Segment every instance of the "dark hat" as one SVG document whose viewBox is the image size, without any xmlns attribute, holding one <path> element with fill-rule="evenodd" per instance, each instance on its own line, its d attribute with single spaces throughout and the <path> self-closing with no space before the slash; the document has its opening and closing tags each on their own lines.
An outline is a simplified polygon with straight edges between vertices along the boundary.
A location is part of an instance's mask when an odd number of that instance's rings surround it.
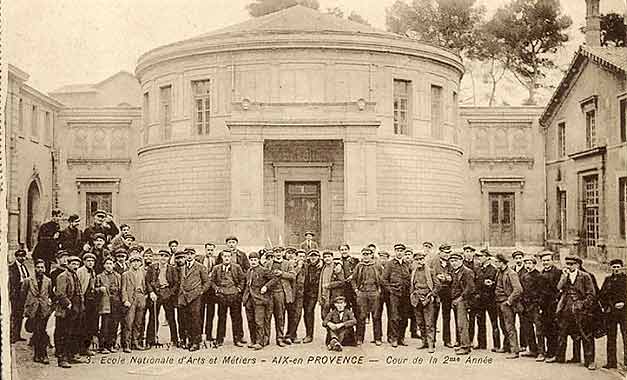
<svg viewBox="0 0 627 380">
<path fill-rule="evenodd" d="M 40 264 L 40 263 L 45 265 L 45 261 L 42 259 L 36 259 L 34 262 L 34 264 L 35 266 L 39 264 Z"/>
<path fill-rule="evenodd" d="M 63 256 L 69 256 L 70 254 L 69 252 L 63 249 L 57 250 L 56 257 L 59 258 Z"/>
<path fill-rule="evenodd" d="M 103 260 L 103 264 L 108 261 L 111 261 L 113 263 L 114 261 L 113 257 L 109 256 L 105 257 Z"/>
<path fill-rule="evenodd" d="M 104 234 L 102 233 L 94 233 L 92 236 L 92 240 L 101 239 L 104 241 L 106 241 L 106 238 Z"/>
<path fill-rule="evenodd" d="M 269 250 L 265 248 L 260 248 L 258 251 L 258 253 L 261 255 L 263 255 Z"/>
<path fill-rule="evenodd" d="M 520 255 L 524 257 L 525 255 L 526 254 L 522 251 L 520 250 L 516 250 L 511 254 L 512 258 L 514 258 L 518 255 Z"/>
<path fill-rule="evenodd" d="M 192 254 L 196 254 L 196 252 L 194 248 L 188 247 L 183 250 L 184 252 L 191 255 Z"/>
<path fill-rule="evenodd" d="M 583 263 L 582 259 L 577 256 L 573 255 L 569 255 L 565 257 L 565 262 L 571 261 L 576 263 L 581 264 Z"/>
<path fill-rule="evenodd" d="M 307 254 L 308 257 L 317 256 L 319 257 L 320 256 L 320 252 L 316 249 L 311 249 Z"/>
<path fill-rule="evenodd" d="M 69 256 L 67 260 L 68 262 L 69 263 L 77 261 L 77 262 L 82 263 L 82 260 L 77 256 L 71 255 L 73 256 Z"/>
<path fill-rule="evenodd" d="M 545 256 L 551 256 L 552 259 L 553 257 L 553 252 L 549 250 L 544 250 L 537 254 L 537 256 L 541 258 Z"/>
<path fill-rule="evenodd" d="M 533 256 L 528 255 L 523 258 L 523 261 L 531 261 L 535 264 L 537 264 L 537 259 Z"/>
<path fill-rule="evenodd" d="M 122 236 L 124 239 L 131 238 L 133 240 L 135 240 L 135 237 L 130 233 L 125 233 L 127 234 L 123 234 Z"/>
<path fill-rule="evenodd" d="M 312 237 L 316 235 L 311 231 L 306 231 L 304 234 L 304 236 L 311 235 Z"/>
<path fill-rule="evenodd" d="M 388 257 L 388 259 L 390 255 L 389 254 L 387 251 L 384 250 L 379 252 L 379 256 L 384 257 Z"/>
<path fill-rule="evenodd" d="M 433 244 L 431 241 L 424 241 L 422 244 L 423 247 L 428 247 L 433 248 L 434 245 Z"/>
<path fill-rule="evenodd" d="M 331 251 L 325 250 L 327 251 L 323 251 L 322 254 L 323 258 L 325 256 L 329 256 L 333 257 L 334 255 L 335 254 Z"/>
<path fill-rule="evenodd" d="M 489 247 L 485 247 L 483 248 L 478 252 L 481 252 L 483 255 L 488 256 L 493 256 L 490 252 L 488 248 Z"/>
<path fill-rule="evenodd" d="M 146 248 L 143 253 L 145 255 L 149 254 L 152 255 L 153 253 L 152 249 L 150 248 Z"/>
<path fill-rule="evenodd" d="M 438 249 L 440 252 L 447 253 L 451 253 L 452 250 L 450 245 L 448 244 L 441 244 Z"/>
<path fill-rule="evenodd" d="M 26 252 L 24 249 L 19 249 L 15 251 L 14 256 L 26 256 L 27 253 Z"/>
<path fill-rule="evenodd" d="M 134 245 L 133 247 L 132 245 L 128 251 L 129 254 L 132 254 L 134 252 L 142 252 L 144 248 L 138 245 Z"/>
<path fill-rule="evenodd" d="M 304 254 L 308 253 L 303 249 L 295 249 L 294 253 L 297 255 L 300 253 L 306 253 Z"/>
<path fill-rule="evenodd" d="M 623 260 L 619 259 L 613 259 L 609 261 L 609 265 L 610 267 L 614 265 L 620 265 L 622 267 L 624 264 Z"/>
<path fill-rule="evenodd" d="M 74 222 L 78 222 L 80 221 L 80 217 L 76 214 L 73 214 L 68 217 L 68 222 L 70 223 Z"/>
<path fill-rule="evenodd" d="M 96 256 L 93 254 L 89 252 L 82 254 L 82 260 L 85 261 L 88 259 L 93 259 L 94 261 L 96 260 Z"/>
<path fill-rule="evenodd" d="M 368 247 L 372 247 L 376 248 L 376 245 L 374 243 L 370 243 L 366 246 Z"/>
<path fill-rule="evenodd" d="M 425 256 L 426 256 L 424 252 L 420 250 L 419 250 L 415 252 L 413 256 L 415 259 L 420 258 L 425 258 Z"/>
<path fill-rule="evenodd" d="M 333 301 L 334 304 L 340 302 L 346 302 L 346 297 L 342 296 L 338 296 L 334 298 Z"/>
<path fill-rule="evenodd" d="M 396 245 L 395 243 L 393 247 L 394 249 L 395 250 L 399 249 L 401 250 L 405 250 L 406 248 L 406 246 L 402 243 L 396 243 Z"/>
<path fill-rule="evenodd" d="M 159 255 L 162 256 L 169 256 L 171 255 L 170 251 L 164 249 L 160 249 L 158 252 Z"/>
<path fill-rule="evenodd" d="M 94 211 L 93 216 L 102 215 L 102 216 L 106 216 L 107 214 L 107 212 L 101 209 L 97 209 L 99 210 Z"/>
<path fill-rule="evenodd" d="M 115 250 L 115 256 L 118 257 L 124 256 L 124 257 L 128 256 L 128 253 L 126 249 L 124 248 L 119 248 Z"/>
<path fill-rule="evenodd" d="M 284 248 L 279 246 L 277 246 L 273 248 L 272 251 L 275 252 L 280 252 L 284 251 Z"/>
<path fill-rule="evenodd" d="M 265 258 L 273 258 L 274 256 L 274 255 L 273 251 L 269 249 L 268 251 L 267 249 L 264 255 Z M 228 252 L 230 252 L 229 250 Z"/>
<path fill-rule="evenodd" d="M 373 251 L 369 248 L 365 247 L 367 248 L 362 248 L 361 251 L 362 254 L 373 254 Z"/>
<path fill-rule="evenodd" d="M 225 243 L 228 243 L 228 241 L 233 240 L 237 242 L 239 242 L 237 237 L 233 235 L 230 235 L 232 236 L 228 236 L 225 240 Z"/>
<path fill-rule="evenodd" d="M 464 251 L 469 250 L 473 252 L 477 251 L 476 250 L 475 248 L 470 245 L 464 245 L 463 248 Z"/>
<path fill-rule="evenodd" d="M 294 253 L 296 252 L 296 248 L 292 247 L 289 247 L 285 248 L 285 250 L 286 255 L 288 253 Z"/>
<path fill-rule="evenodd" d="M 175 243 L 175 244 L 179 245 L 179 242 L 176 240 L 170 240 L 168 243 L 168 248 L 171 244 Z"/>
<path fill-rule="evenodd" d="M 253 251 L 251 252 L 250 252 L 248 256 L 250 258 L 248 259 L 256 258 L 254 259 L 259 259 L 260 257 L 259 253 L 254 251 Z"/>
<path fill-rule="evenodd" d="M 142 257 L 138 255 L 131 255 L 129 259 L 129 262 L 138 261 L 142 262 Z"/>
<path fill-rule="evenodd" d="M 189 253 L 188 252 L 184 250 L 180 250 L 176 252 L 175 252 L 174 256 L 176 257 L 174 258 L 182 257 L 180 256 L 185 256 Z"/>
<path fill-rule="evenodd" d="M 506 256 L 501 253 L 497 253 L 495 256 L 496 260 L 497 260 L 505 264 L 509 263 L 508 262 L 508 260 Z"/>
<path fill-rule="evenodd" d="M 456 252 L 452 253 L 451 252 L 448 256 L 448 260 L 453 259 L 457 259 L 462 260 L 463 258 L 461 254 Z"/>
<path fill-rule="evenodd" d="M 414 251 L 413 250 L 411 247 L 406 247 L 405 250 L 406 253 L 411 253 L 412 255 Z"/>
</svg>

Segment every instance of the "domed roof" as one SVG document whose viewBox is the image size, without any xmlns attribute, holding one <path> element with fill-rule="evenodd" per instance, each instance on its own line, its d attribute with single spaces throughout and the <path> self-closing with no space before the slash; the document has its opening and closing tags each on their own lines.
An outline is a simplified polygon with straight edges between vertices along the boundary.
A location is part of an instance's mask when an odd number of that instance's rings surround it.
<svg viewBox="0 0 627 380">
<path fill-rule="evenodd" d="M 268 33 L 296 32 L 300 31 L 305 32 L 315 32 L 356 33 L 394 35 L 391 33 L 376 29 L 370 26 L 345 19 L 330 14 L 326 14 L 310 8 L 300 5 L 295 5 L 288 8 L 243 22 L 207 33 L 196 37 L 197 38 L 204 38 L 229 34 L 255 34 L 263 32 Z"/>
</svg>

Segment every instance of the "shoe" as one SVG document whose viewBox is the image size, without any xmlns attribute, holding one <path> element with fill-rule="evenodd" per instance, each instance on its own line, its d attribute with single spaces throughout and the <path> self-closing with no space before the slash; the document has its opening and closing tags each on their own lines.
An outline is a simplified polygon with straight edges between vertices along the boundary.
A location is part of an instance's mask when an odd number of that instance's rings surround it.
<svg viewBox="0 0 627 380">
<path fill-rule="evenodd" d="M 526 352 L 528 351 L 527 347 L 525 346 L 521 346 L 519 349 L 519 353 Z"/>
<path fill-rule="evenodd" d="M 264 347 L 262 345 L 258 344 L 253 344 L 252 347 L 254 350 L 260 350 Z"/>
<path fill-rule="evenodd" d="M 381 346 L 382 344 L 382 343 L 379 339 L 378 341 L 374 341 L 375 345 L 377 346 Z"/>
<path fill-rule="evenodd" d="M 111 351 L 106 348 L 102 348 L 100 351 L 100 354 L 106 355 L 111 353 Z"/>
<path fill-rule="evenodd" d="M 283 341 L 279 340 L 278 342 L 277 340 L 277 345 L 280 347 L 285 347 L 286 345 Z"/>
<path fill-rule="evenodd" d="M 419 339 L 421 338 L 420 335 L 419 335 L 416 333 L 411 333 L 411 338 L 414 339 Z"/>
<path fill-rule="evenodd" d="M 221 347 L 225 344 L 224 343 L 223 341 L 216 341 L 216 347 Z"/>
<path fill-rule="evenodd" d="M 517 353 L 511 353 L 508 355 L 504 357 L 507 359 L 517 359 L 519 358 L 519 354 Z"/>
<path fill-rule="evenodd" d="M 596 370 L 596 366 L 595 363 L 589 363 L 587 367 L 588 370 Z"/>
<path fill-rule="evenodd" d="M 198 351 L 200 348 L 199 344 L 193 344 L 189 349 L 190 352 Z"/>
<path fill-rule="evenodd" d="M 398 347 L 398 342 L 396 341 L 391 341 L 391 346 L 395 348 Z"/>
<path fill-rule="evenodd" d="M 493 352 L 498 353 L 509 353 L 509 350 L 506 350 L 502 348 L 498 348 L 500 349 L 493 350 Z"/>
<path fill-rule="evenodd" d="M 309 336 L 306 336 L 303 340 L 304 345 L 305 344 L 310 343 L 313 341 L 313 338 Z"/>
<path fill-rule="evenodd" d="M 286 345 L 290 345 L 294 342 L 290 339 L 292 338 L 286 338 L 285 337 L 284 342 Z"/>
<path fill-rule="evenodd" d="M 425 343 L 424 343 L 416 348 L 419 349 L 417 350 L 424 349 L 428 348 L 428 345 Z"/>
<path fill-rule="evenodd" d="M 553 363 L 557 362 L 557 358 L 555 357 L 548 357 L 550 358 L 546 358 L 545 362 L 548 363 Z"/>
<path fill-rule="evenodd" d="M 244 338 L 240 338 L 239 341 L 239 342 L 243 344 L 247 344 L 248 343 Z"/>
<path fill-rule="evenodd" d="M 41 363 L 41 359 L 38 357 L 34 357 L 33 360 L 33 362 L 37 363 Z"/>
<path fill-rule="evenodd" d="M 466 355 L 470 354 L 471 351 L 470 348 L 460 348 L 460 349 L 455 351 L 455 354 L 458 355 Z"/>
<path fill-rule="evenodd" d="M 51 363 L 50 362 L 47 356 L 47 355 L 40 357 L 40 363 L 47 365 Z"/>
<path fill-rule="evenodd" d="M 244 347 L 246 342 L 239 341 L 235 341 L 234 344 L 237 347 Z"/>
<path fill-rule="evenodd" d="M 363 343 L 363 341 L 359 340 L 356 341 L 356 346 L 361 346 Z"/>
<path fill-rule="evenodd" d="M 81 355 L 86 356 L 95 356 L 95 353 L 92 351 L 88 349 L 80 353 Z"/>
<path fill-rule="evenodd" d="M 255 344 L 251 343 L 247 345 L 247 348 L 252 348 L 250 349 L 254 348 Z"/>
<path fill-rule="evenodd" d="M 334 351 L 341 352 L 343 350 L 342 345 L 336 340 L 331 343 Z"/>
<path fill-rule="evenodd" d="M 566 363 L 579 363 L 582 361 L 579 359 L 575 358 L 571 358 L 566 361 Z"/>
<path fill-rule="evenodd" d="M 404 340 L 399 340 L 398 343 L 399 346 L 407 346 L 409 345 L 405 343 Z"/>
<path fill-rule="evenodd" d="M 526 357 L 534 357 L 534 358 L 538 356 L 538 354 L 527 350 L 528 351 L 523 352 L 521 355 L 521 356 Z"/>
<path fill-rule="evenodd" d="M 123 349 L 123 352 L 126 353 L 130 353 L 132 352 L 130 348 L 127 347 Z"/>
<path fill-rule="evenodd" d="M 537 362 L 541 362 L 545 361 L 545 359 L 544 355 L 540 354 L 536 357 L 535 361 Z"/>
<path fill-rule="evenodd" d="M 118 351 L 118 350 L 112 347 L 108 349 L 110 352 L 111 353 L 117 353 Z"/>
<path fill-rule="evenodd" d="M 60 360 L 58 363 L 58 366 L 62 368 L 71 368 L 71 365 L 67 362 L 69 361 L 64 360 Z"/>
<path fill-rule="evenodd" d="M 435 353 L 435 347 L 431 347 L 428 349 L 428 353 L 432 354 Z"/>
<path fill-rule="evenodd" d="M 298 339 L 294 339 L 293 343 L 296 344 L 301 344 L 303 342 L 302 339 L 296 338 Z"/>
<path fill-rule="evenodd" d="M 446 343 L 443 345 L 449 348 L 454 348 L 455 346 L 450 343 Z"/>
<path fill-rule="evenodd" d="M 616 369 L 617 367 L 618 366 L 614 365 L 607 364 L 605 365 L 601 368 L 608 369 Z"/>
<path fill-rule="evenodd" d="M 69 364 L 81 364 L 86 363 L 82 360 L 77 358 L 70 358 L 68 361 Z"/>
</svg>

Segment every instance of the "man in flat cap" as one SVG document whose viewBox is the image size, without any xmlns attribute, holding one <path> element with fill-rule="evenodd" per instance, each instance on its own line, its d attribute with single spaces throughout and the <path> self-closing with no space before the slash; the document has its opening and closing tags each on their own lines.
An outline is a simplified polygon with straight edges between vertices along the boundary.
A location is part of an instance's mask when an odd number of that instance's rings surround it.
<svg viewBox="0 0 627 380">
<path fill-rule="evenodd" d="M 518 317 L 520 324 L 519 340 L 521 352 L 527 351 L 527 345 L 528 347 L 527 338 L 529 335 L 530 322 L 521 312 L 517 312 L 516 315 Z M 522 250 L 514 250 L 511 256 L 513 261 L 511 268 L 518 275 L 519 279 L 526 273 L 526 270 L 523 261 L 525 254 Z"/>
<path fill-rule="evenodd" d="M 451 287 L 451 305 L 455 316 L 456 328 L 459 345 L 455 350 L 456 355 L 466 355 L 470 353 L 471 349 L 471 344 L 469 336 L 469 317 L 468 310 L 474 294 L 474 273 L 468 268 L 463 265 L 463 257 L 461 253 L 454 252 L 449 255 L 450 273 L 452 278 Z"/>
<path fill-rule="evenodd" d="M 497 269 L 497 273 L 495 293 L 495 300 L 498 307 L 500 324 L 503 331 L 505 341 L 502 349 L 495 351 L 501 353 L 510 352 L 506 359 L 515 359 L 519 357 L 520 348 L 516 331 L 515 318 L 516 313 L 520 308 L 520 299 L 522 295 L 522 287 L 518 276 L 508 265 L 508 260 L 504 255 L 499 253 L 495 258 L 495 264 Z"/>
<path fill-rule="evenodd" d="M 353 273 L 360 260 L 351 256 L 349 243 L 343 243 L 338 246 L 338 251 L 340 252 L 341 264 L 344 274 L 345 281 L 344 290 L 344 295 L 346 298 L 347 305 L 353 312 L 356 316 L 360 315 L 358 308 L 359 306 L 356 302 L 356 295 L 351 283 Z"/>
<path fill-rule="evenodd" d="M 386 338 L 388 343 L 390 343 L 391 327 L 389 316 L 389 294 L 386 288 L 382 283 L 381 290 L 381 295 L 380 297 L 381 301 L 379 304 L 379 308 L 378 312 L 382 319 L 383 313 L 383 308 L 385 305 L 386 313 Z M 385 267 L 390 259 L 390 254 L 385 250 L 379 251 L 379 256 L 375 263 L 380 267 L 381 274 L 385 271 Z"/>
<path fill-rule="evenodd" d="M 244 251 L 240 250 L 238 247 L 239 239 L 235 236 L 228 236 L 225 240 L 227 247 L 226 249 L 232 252 L 231 263 L 237 263 L 241 268 L 244 274 L 246 273 L 250 266 L 247 255 Z M 222 255 L 219 255 L 216 261 L 216 264 L 222 264 Z"/>
<path fill-rule="evenodd" d="M 93 214 L 93 225 L 86 228 L 83 234 L 84 239 L 83 244 L 88 243 L 91 247 L 93 244 L 92 240 L 94 235 L 97 233 L 102 233 L 105 237 L 105 243 L 108 242 L 115 236 L 120 232 L 116 224 L 110 214 L 103 210 L 96 210 Z"/>
<path fill-rule="evenodd" d="M 325 316 L 322 325 L 327 329 L 327 335 L 325 341 L 327 348 L 331 351 L 336 351 L 341 352 L 344 346 L 354 340 L 354 327 L 356 324 L 356 320 L 352 311 L 346 308 L 346 300 L 344 296 L 336 296 L 333 301 L 333 307 Z"/>
<path fill-rule="evenodd" d="M 452 277 L 450 273 L 451 269 L 449 262 L 449 256 L 452 252 L 450 245 L 446 244 L 440 246 L 438 250 L 438 256 L 436 260 L 431 261 L 431 272 L 432 276 L 437 277 L 440 282 L 440 289 L 438 293 L 438 298 L 434 306 L 434 324 L 435 326 L 441 309 L 443 330 L 442 328 L 442 337 L 445 346 L 452 348 L 451 335 L 451 312 L 452 308 L 451 289 Z M 434 343 L 438 340 L 434 337 Z"/>
<path fill-rule="evenodd" d="M 53 209 L 51 215 L 51 220 L 42 224 L 39 228 L 37 238 L 37 243 L 34 248 L 32 254 L 33 260 L 42 259 L 46 264 L 46 273 L 49 274 L 51 265 L 56 259 L 56 253 L 59 248 L 60 227 L 59 223 L 62 217 L 63 213 L 60 209 Z"/>
<path fill-rule="evenodd" d="M 104 271 L 96 276 L 95 288 L 99 295 L 98 311 L 101 318 L 100 342 L 100 353 L 105 354 L 113 353 L 117 352 L 116 343 L 118 327 L 125 318 L 125 312 L 122 301 L 121 284 L 121 275 L 114 271 L 114 260 L 111 256 L 104 259 Z"/>
<path fill-rule="evenodd" d="M 436 299 L 440 285 L 439 279 L 432 276 L 429 266 L 425 264 L 425 254 L 421 251 L 417 251 L 414 256 L 415 267 L 411 275 L 410 286 L 410 299 L 414 314 L 419 328 L 422 334 L 422 344 L 419 348 L 427 348 L 431 354 L 435 351 L 434 339 L 435 337 L 435 325 L 433 320 L 435 299 Z"/>
<path fill-rule="evenodd" d="M 537 260 L 534 256 L 525 256 L 523 260 L 525 267 L 525 273 L 521 276 L 520 280 L 523 290 L 522 300 L 523 312 L 523 317 L 530 323 L 527 333 L 528 351 L 523 353 L 522 356 L 533 357 L 540 362 L 545 360 L 544 343 L 544 328 L 542 324 L 541 307 L 543 300 L 545 286 L 544 278 L 536 268 Z"/>
<path fill-rule="evenodd" d="M 159 314 L 162 307 L 168 324 L 170 335 L 170 341 L 172 345 L 177 345 L 179 341 L 178 334 L 177 322 L 175 318 L 175 308 L 178 302 L 179 284 L 180 281 L 176 267 L 169 264 L 170 258 L 170 251 L 162 248 L 158 253 L 158 260 L 154 263 L 146 267 L 146 284 L 149 297 L 153 303 L 153 312 L 148 321 L 148 325 L 146 335 L 146 343 L 149 347 L 155 345 L 158 336 L 159 320 Z"/>
<path fill-rule="evenodd" d="M 244 286 L 245 279 L 245 274 L 240 265 L 235 260 L 234 250 L 223 250 L 220 254 L 220 263 L 215 265 L 210 275 L 209 284 L 215 291 L 218 302 L 218 320 L 217 339 L 216 344 L 221 347 L 224 343 L 224 339 L 226 334 L 226 326 L 227 310 L 231 319 L 232 332 L 234 345 L 240 347 L 244 346 L 242 312 L 242 293 Z M 249 263 L 248 258 L 246 258 L 246 263 Z"/>
<path fill-rule="evenodd" d="M 45 262 L 40 259 L 35 262 L 35 276 L 26 279 L 22 285 L 22 292 L 25 296 L 24 311 L 24 315 L 27 319 L 27 325 L 31 324 L 33 333 L 30 344 L 33 348 L 34 354 L 33 361 L 44 364 L 49 364 L 47 349 L 50 342 L 50 338 L 47 333 L 46 328 L 49 318 L 52 312 L 51 308 L 52 302 L 52 286 L 51 281 L 45 274 Z"/>
<path fill-rule="evenodd" d="M 294 300 L 291 304 L 287 304 L 287 337 L 294 343 L 299 343 L 297 335 L 298 326 L 302 317 L 304 304 L 304 291 L 306 271 L 306 261 L 307 259 L 305 250 L 301 249 L 294 249 L 293 259 L 290 260 L 297 276 L 293 282 L 293 296 Z"/>
<path fill-rule="evenodd" d="M 31 276 L 25 264 L 26 258 L 26 251 L 22 249 L 19 249 L 14 253 L 15 261 L 9 265 L 9 297 L 11 309 L 11 327 L 10 332 L 12 344 L 18 341 L 24 341 L 25 339 L 21 337 L 21 333 L 23 322 L 24 295 L 21 290 L 25 280 Z"/>
<path fill-rule="evenodd" d="M 130 231 L 130 225 L 124 223 L 119 226 L 120 232 L 110 240 L 111 246 L 111 251 L 115 251 L 117 248 L 124 247 L 128 249 L 130 248 L 130 246 L 135 240 L 133 236 Z M 128 241 L 130 237 L 133 237 L 132 241 Z"/>
<path fill-rule="evenodd" d="M 272 304 L 272 313 L 275 323 L 275 336 L 277 345 L 281 347 L 292 343 L 291 339 L 285 335 L 285 316 L 287 305 L 294 303 L 294 296 L 292 284 L 296 277 L 296 273 L 292 263 L 284 259 L 282 250 L 277 249 L 274 253 L 274 257 L 272 262 L 267 263 L 267 267 L 277 280 L 273 285 L 271 290 Z M 269 335 L 270 331 L 269 317 L 267 318 L 268 325 L 265 325 Z"/>
<path fill-rule="evenodd" d="M 95 286 L 96 280 L 96 273 L 95 269 L 96 257 L 93 253 L 88 252 L 82 255 L 83 262 L 83 266 L 76 271 L 79 281 L 83 298 L 84 306 L 84 311 L 82 314 L 81 326 L 82 325 L 81 349 L 80 354 L 88 356 L 93 356 L 94 352 L 90 349 L 92 345 L 93 339 L 97 335 L 99 318 L 98 312 L 97 295 Z"/>
<path fill-rule="evenodd" d="M 319 247 L 317 242 L 313 240 L 315 235 L 314 234 L 314 233 L 310 231 L 306 231 L 304 234 L 305 239 L 304 241 L 300 243 L 299 247 L 304 250 L 308 251 L 312 249 L 318 249 Z"/>
<path fill-rule="evenodd" d="M 60 248 L 65 250 L 74 255 L 78 255 L 81 253 L 83 245 L 83 233 L 79 227 L 80 223 L 80 218 L 77 214 L 73 214 L 68 217 L 68 226 L 60 232 L 59 242 Z"/>
<path fill-rule="evenodd" d="M 267 317 L 272 311 L 272 289 L 280 279 L 280 278 L 272 274 L 271 270 L 260 265 L 259 262 L 260 255 L 256 252 L 251 252 L 248 258 L 251 266 L 246 274 L 242 298 L 242 302 L 245 308 L 250 337 L 250 343 L 248 347 L 257 350 L 262 349 L 268 343 L 270 331 L 267 328 L 266 323 Z"/>
<path fill-rule="evenodd" d="M 102 272 L 103 268 L 103 264 L 104 258 L 111 255 L 110 251 L 105 247 L 106 241 L 106 236 L 102 233 L 95 233 L 92 239 L 92 244 L 90 252 L 95 256 L 95 265 L 94 269 L 97 274 Z"/>
<path fill-rule="evenodd" d="M 613 259 L 608 263 L 612 273 L 605 278 L 599 294 L 599 300 L 607 317 L 607 340 L 606 344 L 607 354 L 607 364 L 603 367 L 607 369 L 613 368 L 617 368 L 617 354 L 616 349 L 617 331 L 620 327 L 623 351 L 623 366 L 627 357 L 627 342 L 626 338 L 627 332 L 627 314 L 625 311 L 625 306 L 627 295 L 627 275 L 625 271 L 624 262 L 620 259 Z"/>
<path fill-rule="evenodd" d="M 409 285 L 411 274 L 411 266 L 402 260 L 406 249 L 405 245 L 397 242 L 394 246 L 395 257 L 387 263 L 381 280 L 383 285 L 388 291 L 390 299 L 390 312 L 389 314 L 391 326 L 391 334 L 390 338 L 392 347 L 398 347 L 398 345 L 406 345 L 404 341 L 404 337 L 407 326 L 407 318 L 410 312 L 409 301 Z"/>
<path fill-rule="evenodd" d="M 147 294 L 145 276 L 145 272 L 142 266 L 142 256 L 135 254 L 130 256 L 129 260 L 130 268 L 122 274 L 121 280 L 122 288 L 122 300 L 124 305 L 127 309 L 125 321 L 126 327 L 126 333 L 124 337 L 125 345 L 124 352 L 131 352 L 131 350 L 144 350 L 145 348 L 141 339 L 144 329 L 144 322 L 143 318 Z"/>
<path fill-rule="evenodd" d="M 57 277 L 57 282 L 55 290 L 55 335 L 56 355 L 58 359 L 58 366 L 64 368 L 70 368 L 72 364 L 77 364 L 85 362 L 77 357 L 80 346 L 80 320 L 83 309 L 83 299 L 79 280 L 76 271 L 81 264 L 81 259 L 75 256 L 70 256 L 67 260 L 67 269 Z"/>
<path fill-rule="evenodd" d="M 374 340 L 377 346 L 382 345 L 382 326 L 380 310 L 382 279 L 382 268 L 374 262 L 374 252 L 369 248 L 361 249 L 362 259 L 356 266 L 352 276 L 351 283 L 356 295 L 357 311 L 358 312 L 357 319 L 356 344 L 359 346 L 364 343 L 366 319 L 368 315 L 372 315 L 372 321 Z"/>
<path fill-rule="evenodd" d="M 572 336 L 574 341 L 581 339 L 583 344 L 584 358 L 584 364 L 591 370 L 596 369 L 594 359 L 593 308 L 597 296 L 593 281 L 589 274 L 578 269 L 578 265 L 582 261 L 579 257 L 570 255 L 565 258 L 566 267 L 563 272 L 557 287 L 561 291 L 561 295 L 556 312 L 558 318 L 559 330 L 557 362 L 565 362 L 566 345 L 568 335 Z"/>
<path fill-rule="evenodd" d="M 178 258 L 184 254 L 185 261 L 183 265 L 178 267 L 180 281 L 177 305 L 178 311 L 181 315 L 182 332 L 181 337 L 183 341 L 187 340 L 187 346 L 191 352 L 199 350 L 202 339 L 202 332 L 203 322 L 201 310 L 203 295 L 211 285 L 211 281 L 205 267 L 192 258 L 196 251 L 188 248 L 181 253 L 177 253 Z M 241 314 L 241 303 L 239 303 L 240 312 Z"/>
<path fill-rule="evenodd" d="M 538 257 L 540 258 L 542 267 L 541 273 L 545 287 L 543 290 L 543 298 L 541 307 L 542 313 L 542 323 L 545 336 L 542 343 L 544 347 L 546 362 L 550 363 L 556 361 L 559 328 L 557 322 L 556 309 L 560 293 L 557 287 L 563 271 L 555 266 L 553 256 L 553 252 L 547 250 L 539 253 Z"/>
<path fill-rule="evenodd" d="M 498 312 L 495 300 L 495 287 L 497 270 L 491 262 L 492 256 L 487 247 L 473 253 L 479 262 L 475 276 L 475 285 L 476 291 L 474 295 L 475 299 L 471 310 L 470 319 L 471 326 L 470 333 L 471 342 L 474 338 L 474 326 L 476 321 L 477 329 L 477 337 L 478 345 L 474 348 L 483 349 L 487 349 L 486 313 L 490 320 L 492 335 L 492 346 L 494 351 L 501 347 L 501 342 L 498 319 Z"/>
<path fill-rule="evenodd" d="M 318 300 L 322 311 L 321 316 L 326 316 L 331 309 L 333 299 L 338 296 L 343 296 L 345 280 L 342 267 L 334 262 L 334 256 L 332 251 L 324 251 L 322 255 L 323 259 L 323 266 L 320 273 L 319 289 L 318 294 Z"/>
<path fill-rule="evenodd" d="M 320 252 L 316 249 L 311 249 L 307 254 L 307 261 L 304 267 L 304 281 L 303 304 L 303 316 L 306 334 L 303 343 L 311 343 L 313 340 L 315 307 L 318 301 L 321 273 L 323 263 L 320 259 Z"/>
</svg>

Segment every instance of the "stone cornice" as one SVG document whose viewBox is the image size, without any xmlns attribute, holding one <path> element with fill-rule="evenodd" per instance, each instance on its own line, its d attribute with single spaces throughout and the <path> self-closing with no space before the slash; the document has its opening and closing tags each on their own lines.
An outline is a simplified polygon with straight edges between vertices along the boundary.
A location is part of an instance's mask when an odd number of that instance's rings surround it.
<svg viewBox="0 0 627 380">
<path fill-rule="evenodd" d="M 515 190 L 522 192 L 524 188 L 525 182 L 525 178 L 522 176 L 495 176 L 491 177 L 480 177 L 479 180 L 480 185 L 481 193 L 485 193 L 485 190 L 496 188 L 497 189 L 505 188 Z"/>
<path fill-rule="evenodd" d="M 529 169 L 533 168 L 534 164 L 534 159 L 530 157 L 473 157 L 468 159 L 471 168 L 479 164 L 486 164 L 491 166 L 500 165 L 502 164 L 512 166 L 516 164 L 526 165 Z"/>
<path fill-rule="evenodd" d="M 23 83 L 20 89 L 20 91 L 25 93 L 31 96 L 41 102 L 49 106 L 55 110 L 61 109 L 64 105 L 55 99 L 43 93 L 28 85 Z"/>
<path fill-rule="evenodd" d="M 397 54 L 422 58 L 446 65 L 463 75 L 464 68 L 459 56 L 448 50 L 421 42 L 398 36 L 362 33 L 343 33 L 303 32 L 294 31 L 279 33 L 267 32 L 255 34 L 242 33 L 203 37 L 179 42 L 154 49 L 140 56 L 136 70 L 136 76 L 141 80 L 142 75 L 153 66 L 159 63 L 194 56 L 219 53 L 255 50 L 297 49 L 322 49 L 345 50 L 374 52 L 390 54 Z"/>
<path fill-rule="evenodd" d="M 291 119 L 285 120 L 264 120 L 252 119 L 250 120 L 230 120 L 226 121 L 226 126 L 230 129 L 246 127 L 260 127 L 264 128 L 281 127 L 363 127 L 378 128 L 381 123 L 379 120 L 310 120 L 312 119 L 300 120 Z"/>
<path fill-rule="evenodd" d="M 568 154 L 568 157 L 574 160 L 582 159 L 588 157 L 605 154 L 606 150 L 606 146 L 599 146 L 601 147 L 596 147 L 577 152 Z"/>
<path fill-rule="evenodd" d="M 124 165 L 130 167 L 132 160 L 129 158 L 67 158 L 66 162 L 69 167 L 84 165 L 89 167 L 96 166 Z"/>
</svg>

